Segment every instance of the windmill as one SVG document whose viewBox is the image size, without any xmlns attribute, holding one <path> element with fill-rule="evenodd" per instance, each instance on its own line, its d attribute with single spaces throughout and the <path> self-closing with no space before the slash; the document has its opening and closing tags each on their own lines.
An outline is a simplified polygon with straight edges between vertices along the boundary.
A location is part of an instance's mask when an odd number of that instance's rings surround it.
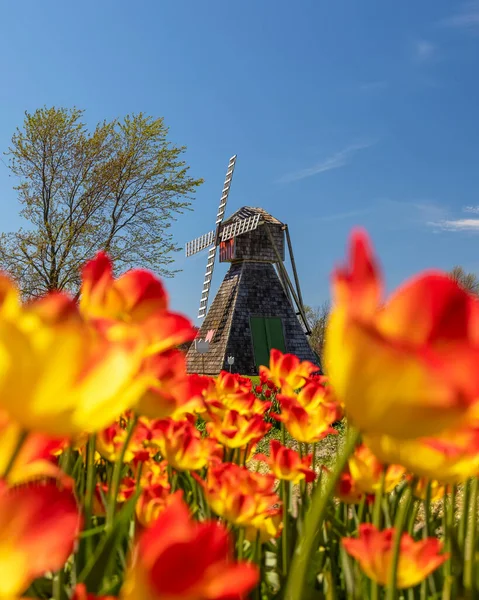
<svg viewBox="0 0 479 600">
<path fill-rule="evenodd" d="M 197 317 L 204 320 L 196 338 L 209 341 L 209 352 L 201 357 L 193 344 L 187 354 L 188 372 L 205 372 L 213 375 L 226 368 L 227 356 L 234 356 L 234 371 L 247 375 L 256 375 L 260 364 L 266 364 L 272 347 L 296 354 L 303 360 L 317 362 L 306 337 L 311 333 L 305 313 L 288 226 L 260 208 L 244 206 L 224 221 L 224 217 L 237 156 L 233 156 L 229 162 L 217 215 L 215 229 L 187 243 L 186 252 L 187 258 L 209 247 L 205 277 Z M 209 310 L 207 311 L 209 295 L 216 256 L 219 247 L 219 262 L 231 262 L 230 267 Z M 285 266 L 285 245 L 288 249 L 293 275 L 294 285 Z"/>
</svg>

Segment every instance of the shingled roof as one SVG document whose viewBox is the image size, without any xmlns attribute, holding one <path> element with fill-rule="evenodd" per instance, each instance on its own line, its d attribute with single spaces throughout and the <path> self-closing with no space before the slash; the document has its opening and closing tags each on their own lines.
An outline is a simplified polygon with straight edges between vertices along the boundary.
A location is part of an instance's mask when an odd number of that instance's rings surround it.
<svg viewBox="0 0 479 600">
<path fill-rule="evenodd" d="M 258 207 L 254 207 L 244 206 L 238 210 L 229 217 L 223 221 L 223 224 L 227 224 L 232 222 L 241 220 L 252 216 L 256 214 L 260 214 L 263 221 L 273 224 L 278 225 L 282 225 L 283 223 L 271 215 L 263 209 Z"/>
</svg>

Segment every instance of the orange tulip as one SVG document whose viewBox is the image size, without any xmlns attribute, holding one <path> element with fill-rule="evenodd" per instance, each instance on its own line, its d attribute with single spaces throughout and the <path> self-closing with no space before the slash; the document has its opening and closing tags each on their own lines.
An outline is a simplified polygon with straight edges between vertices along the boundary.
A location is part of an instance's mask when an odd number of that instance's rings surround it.
<svg viewBox="0 0 479 600">
<path fill-rule="evenodd" d="M 374 495 L 370 494 L 365 494 L 363 490 L 360 489 L 356 480 L 352 477 L 347 466 L 342 473 L 336 485 L 335 494 L 340 501 L 347 504 L 359 504 L 364 499 L 369 503 L 374 502 Z"/>
<path fill-rule="evenodd" d="M 108 325 L 108 329 L 113 336 L 124 335 L 125 325 L 135 328 L 136 335 L 144 335 L 149 343 L 151 353 L 166 351 L 186 341 L 194 339 L 195 332 L 190 321 L 184 317 L 168 311 L 168 298 L 162 282 L 148 271 L 137 269 L 130 270 L 116 279 L 113 276 L 113 269 L 111 261 L 105 253 L 99 252 L 96 257 L 87 263 L 82 270 L 82 281 L 80 299 L 80 309 L 87 319 L 99 320 Z"/>
<path fill-rule="evenodd" d="M 8 489 L 4 483 L 0 483 L 0 574 L 0 598 L 13 598 L 25 591 L 33 580 L 49 571 L 55 571 L 63 567 L 73 549 L 74 542 L 81 526 L 81 517 L 74 498 L 70 491 L 58 489 L 56 483 L 22 485 Z"/>
<path fill-rule="evenodd" d="M 144 465 L 140 481 L 141 492 L 136 503 L 135 511 L 138 522 L 144 526 L 150 525 L 167 505 L 173 497 L 169 483 L 165 462 L 159 463 L 148 461 Z M 129 476 L 121 480 L 116 501 L 118 507 L 132 498 L 136 492 L 138 484 L 137 479 Z M 104 516 L 106 512 L 106 501 L 109 490 L 108 484 L 97 484 L 94 497 L 93 511 L 96 516 Z"/>
<path fill-rule="evenodd" d="M 386 435 L 370 436 L 364 438 L 367 444 L 379 459 L 385 462 L 400 464 L 412 473 L 420 477 L 437 480 L 443 484 L 451 484 L 464 482 L 469 478 L 479 474 L 479 427 L 466 427 L 461 429 L 448 431 L 435 438 L 419 438 L 415 440 L 399 440 Z"/>
<path fill-rule="evenodd" d="M 309 405 L 307 409 L 303 407 L 295 396 L 278 395 L 278 397 L 281 407 L 281 414 L 274 417 L 283 422 L 288 431 L 298 442 L 309 443 L 313 443 L 321 440 L 329 434 L 337 435 L 337 431 L 331 426 L 337 419 L 339 414 L 337 405 L 330 402 L 319 402 Z"/>
<path fill-rule="evenodd" d="M 135 509 L 135 513 L 138 523 L 144 527 L 148 527 L 152 525 L 166 508 L 176 501 L 177 497 L 182 498 L 182 489 L 172 494 L 170 486 L 155 485 L 151 485 L 143 488 L 136 505 Z"/>
<path fill-rule="evenodd" d="M 150 418 L 164 419 L 168 417 L 181 418 L 186 414 L 191 414 L 203 411 L 203 403 L 202 394 L 204 385 L 202 381 L 195 376 L 186 374 L 186 359 L 183 352 L 176 350 L 169 351 L 148 356 L 143 362 L 141 369 L 141 374 L 148 378 L 148 388 L 140 398 L 137 409 L 139 413 Z"/>
<path fill-rule="evenodd" d="M 273 490 L 275 481 L 274 476 L 256 473 L 232 463 L 223 463 L 209 468 L 206 481 L 197 478 L 204 489 L 206 500 L 214 512 L 219 516 L 238 526 L 246 527 L 250 531 L 258 531 L 263 539 L 269 539 L 279 536 L 281 529 L 281 509 L 273 507 L 280 504 L 280 500 Z"/>
<path fill-rule="evenodd" d="M 0 319 L 0 405 L 22 428 L 54 436 L 74 436 L 85 431 L 92 432 L 107 426 L 125 409 L 135 404 L 146 385 L 137 375 L 143 352 L 142 342 L 134 340 L 111 341 L 92 326 L 83 322 L 74 302 L 63 294 L 57 293 L 27 304 L 14 320 Z"/>
<path fill-rule="evenodd" d="M 426 500 L 427 496 L 426 490 L 429 485 L 430 491 L 430 502 L 436 502 L 443 499 L 448 492 L 448 485 L 441 484 L 441 483 L 435 480 L 428 480 L 425 478 L 420 478 L 415 481 L 415 484 L 413 490 L 414 496 L 422 500 Z M 410 475 L 409 477 L 410 481 L 412 478 Z"/>
<path fill-rule="evenodd" d="M 376 435 L 384 434 L 403 439 L 434 435 L 463 421 L 470 406 L 479 395 L 479 302 L 444 274 L 432 272 L 416 277 L 397 291 L 386 304 L 382 305 L 382 284 L 367 235 L 357 230 L 352 236 L 350 263 L 346 268 L 336 270 L 333 280 L 335 303 L 330 319 L 326 338 L 325 359 L 330 383 L 354 424 L 365 433 Z"/>
<path fill-rule="evenodd" d="M 212 461 L 221 459 L 222 449 L 219 445 L 216 440 L 203 437 L 196 427 L 186 419 L 180 422 L 169 419 L 161 421 L 158 425 L 158 429 L 161 433 L 157 441 L 159 449 L 163 458 L 175 469 L 181 471 L 192 471 L 201 469 Z"/>
<path fill-rule="evenodd" d="M 62 450 L 65 443 L 64 438 L 53 438 L 40 434 L 30 433 L 24 441 L 8 475 L 8 484 L 24 483 L 28 481 L 49 478 L 54 478 L 60 481 L 64 487 L 72 484 L 72 480 L 63 473 L 59 467 L 55 455 Z M 4 473 L 20 439 L 21 432 L 19 426 L 9 419 L 6 411 L 0 411 L 0 474 Z"/>
<path fill-rule="evenodd" d="M 390 464 L 386 467 L 381 463 L 366 445 L 363 444 L 357 447 L 353 455 L 349 458 L 348 463 L 349 471 L 357 487 L 363 492 L 367 494 L 374 494 L 379 488 L 383 470 L 386 469 L 384 485 L 384 491 L 387 493 L 391 492 L 401 481 L 405 474 L 405 468 L 396 464 Z"/>
<path fill-rule="evenodd" d="M 176 500 L 160 514 L 156 522 L 142 533 L 135 554 L 135 559 L 129 570 L 121 592 L 121 600 L 217 600 L 244 599 L 248 593 L 257 583 L 259 576 L 257 567 L 251 563 L 234 561 L 228 533 L 224 526 L 213 521 L 200 523 L 191 519 L 186 506 L 181 501 Z"/>
<path fill-rule="evenodd" d="M 247 414 L 241 414 L 234 410 L 228 410 L 223 419 L 215 418 L 206 424 L 206 428 L 209 435 L 215 438 L 225 446 L 232 449 L 243 448 L 249 445 L 255 445 L 271 429 L 272 425 L 266 422 L 262 416 L 257 414 L 245 415 Z"/>
<path fill-rule="evenodd" d="M 295 485 L 304 479 L 309 483 L 315 479 L 316 473 L 311 469 L 312 455 L 301 458 L 297 452 L 284 446 L 278 440 L 271 440 L 270 445 L 270 457 L 260 454 L 254 456 L 255 460 L 261 460 L 267 463 L 275 477 L 280 480 L 292 481 Z"/>
<path fill-rule="evenodd" d="M 359 538 L 343 538 L 342 543 L 346 551 L 358 561 L 363 571 L 369 578 L 382 585 L 387 584 L 391 567 L 393 548 L 394 532 L 393 528 L 380 531 L 370 524 L 360 524 L 359 529 Z M 441 544 L 437 538 L 428 538 L 415 543 L 409 534 L 404 533 L 401 538 L 396 584 L 399 589 L 415 586 L 422 581 L 438 567 L 447 560 L 448 554 L 441 554 Z"/>
<path fill-rule="evenodd" d="M 304 386 L 308 378 L 314 373 L 318 371 L 318 367 L 312 363 L 306 361 L 302 361 L 296 356 L 292 354 L 284 354 L 276 349 L 272 349 L 270 355 L 270 362 L 269 367 L 264 366 L 260 366 L 260 377 L 264 380 L 270 380 L 278 388 L 282 388 L 285 384 L 294 390 L 296 390 Z"/>
<path fill-rule="evenodd" d="M 167 463 L 166 459 L 159 462 L 153 459 L 151 459 L 142 464 L 141 478 L 140 480 L 143 487 L 159 485 L 166 487 L 169 485 Z M 137 476 L 137 472 L 135 470 L 135 476 Z"/>
<path fill-rule="evenodd" d="M 119 423 L 114 423 L 114 424 L 99 432 L 96 437 L 96 449 L 103 458 L 111 462 L 115 462 L 118 458 L 124 444 L 127 432 Z M 126 462 L 130 462 L 134 455 L 131 442 L 125 452 L 124 461 Z"/>
<path fill-rule="evenodd" d="M 76 585 L 74 592 L 70 600 L 119 600 L 114 596 L 99 596 L 89 592 L 88 591 L 85 584 L 81 583 Z"/>
<path fill-rule="evenodd" d="M 264 402 L 257 398 L 253 390 L 251 380 L 236 374 L 232 374 L 222 370 L 216 379 L 210 378 L 208 384 L 204 385 L 203 396 L 204 405 L 209 415 L 218 416 L 222 419 L 228 410 L 234 410 L 243 415 L 259 414 L 263 416 L 270 406 L 270 403 Z"/>
</svg>

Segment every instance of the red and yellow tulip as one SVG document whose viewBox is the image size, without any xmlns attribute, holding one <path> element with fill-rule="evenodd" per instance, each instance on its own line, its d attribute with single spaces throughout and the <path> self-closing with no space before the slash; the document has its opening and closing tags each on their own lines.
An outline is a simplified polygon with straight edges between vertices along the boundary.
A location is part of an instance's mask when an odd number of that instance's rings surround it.
<svg viewBox="0 0 479 600">
<path fill-rule="evenodd" d="M 281 388 L 285 385 L 294 390 L 297 390 L 304 386 L 308 378 L 314 373 L 318 371 L 318 367 L 308 361 L 302 361 L 296 356 L 292 354 L 284 354 L 280 351 L 276 349 L 272 349 L 270 355 L 270 360 L 269 367 L 264 366 L 260 366 L 260 377 L 264 380 L 270 380 L 277 388 Z"/>
<path fill-rule="evenodd" d="M 392 561 L 394 534 L 394 529 L 390 528 L 382 531 L 377 530 L 374 525 L 362 523 L 359 527 L 359 538 L 343 538 L 342 543 L 347 552 L 357 560 L 365 574 L 371 579 L 384 586 L 388 583 Z M 399 559 L 398 563 L 396 585 L 399 590 L 417 585 L 429 575 L 448 558 L 447 554 L 441 553 L 441 542 L 436 538 L 427 538 L 416 543 L 408 533 L 403 533 L 401 537 Z"/>
<path fill-rule="evenodd" d="M 321 440 L 329 434 L 337 435 L 337 431 L 331 426 L 337 419 L 339 414 L 338 407 L 335 403 L 318 401 L 309 405 L 305 409 L 294 395 L 285 395 L 279 394 L 278 398 L 281 408 L 281 414 L 275 416 L 275 418 L 283 422 L 286 428 L 293 438 L 299 442 L 308 443 L 313 443 Z"/>
<path fill-rule="evenodd" d="M 158 430 L 160 434 L 157 440 L 158 447 L 162 456 L 170 466 L 179 471 L 193 471 L 201 469 L 213 461 L 217 461 L 221 460 L 223 451 L 221 447 L 215 439 L 203 437 L 196 427 L 189 420 L 177 421 L 169 419 L 161 421 L 158 425 Z"/>
<path fill-rule="evenodd" d="M 55 483 L 23 485 L 9 489 L 4 482 L 0 482 L 0 598 L 10 599 L 18 596 L 25 591 L 33 580 L 46 573 L 60 569 L 69 557 L 81 525 L 81 516 L 72 492 L 65 489 L 59 489 Z"/>
<path fill-rule="evenodd" d="M 479 371 L 477 367 L 479 356 L 479 302 L 444 274 L 437 272 L 424 273 L 405 284 L 383 305 L 382 283 L 367 235 L 357 230 L 352 237 L 349 264 L 335 272 L 333 279 L 334 303 L 326 337 L 325 360 L 330 383 L 354 424 L 365 433 L 373 435 L 389 435 L 397 438 L 408 439 L 439 434 L 443 429 L 462 423 L 471 405 L 479 396 Z"/>
<path fill-rule="evenodd" d="M 260 454 L 255 455 L 254 459 L 266 462 L 274 476 L 278 479 L 293 482 L 291 483 L 296 484 L 303 480 L 309 483 L 315 479 L 316 474 L 311 468 L 312 454 L 301 458 L 297 452 L 284 446 L 276 440 L 271 440 L 270 445 L 270 457 Z"/>
<path fill-rule="evenodd" d="M 226 447 L 231 449 L 244 448 L 249 445 L 254 445 L 271 429 L 272 425 L 266 422 L 262 416 L 257 414 L 241 414 L 234 410 L 228 410 L 222 420 L 214 416 L 206 426 L 209 435 L 215 438 Z"/>
<path fill-rule="evenodd" d="M 420 438 L 413 440 L 400 440 L 386 435 L 368 436 L 365 441 L 377 457 L 385 462 L 400 464 L 416 476 L 437 480 L 443 484 L 450 484 L 463 482 L 479 473 L 479 427 L 466 427 L 459 430 L 448 431 L 435 438 Z"/>
<path fill-rule="evenodd" d="M 219 465 L 210 467 L 205 481 L 199 480 L 203 487 L 206 499 L 211 508 L 217 515 L 238 526 L 249 528 L 258 531 L 270 539 L 279 535 L 281 530 L 281 510 L 273 507 L 280 505 L 280 500 L 274 491 L 274 476 L 256 473 L 232 463 L 223 463 Z"/>
<path fill-rule="evenodd" d="M 234 561 L 230 542 L 227 530 L 215 521 L 198 522 L 191 519 L 187 507 L 177 498 L 159 516 L 152 526 L 142 533 L 131 565 L 121 592 L 121 600 L 223 600 L 246 598 L 246 594 L 256 585 L 259 577 L 257 567 L 251 563 Z"/>
</svg>

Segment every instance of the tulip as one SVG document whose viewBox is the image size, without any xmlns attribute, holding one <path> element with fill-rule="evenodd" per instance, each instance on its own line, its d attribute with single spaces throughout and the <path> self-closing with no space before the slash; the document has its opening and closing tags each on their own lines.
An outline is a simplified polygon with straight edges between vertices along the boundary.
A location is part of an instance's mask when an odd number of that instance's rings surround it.
<svg viewBox="0 0 479 600">
<path fill-rule="evenodd" d="M 470 407 L 479 395 L 479 326 L 479 301 L 444 274 L 437 272 L 424 273 L 405 284 L 383 306 L 382 301 L 382 283 L 366 234 L 357 230 L 352 236 L 350 262 L 345 268 L 337 269 L 333 277 L 334 305 L 326 334 L 325 362 L 330 382 L 336 395 L 354 424 L 365 433 L 373 435 L 383 434 L 404 439 L 435 435 L 464 421 Z"/>
<path fill-rule="evenodd" d="M 56 478 L 64 486 L 72 485 L 72 480 L 63 473 L 57 463 L 56 454 L 62 450 L 65 444 L 65 438 L 54 438 L 40 434 L 30 433 L 24 440 L 8 474 L 7 480 L 9 484 L 23 483 L 33 480 Z M 21 439 L 21 431 L 19 425 L 9 419 L 6 411 L 0 411 L 0 474 L 4 473 Z"/>
<path fill-rule="evenodd" d="M 137 375 L 144 347 L 141 340 L 109 340 L 96 328 L 83 322 L 75 303 L 63 294 L 57 293 L 27 304 L 15 320 L 0 319 L 0 405 L 21 428 L 57 437 L 77 435 L 86 432 L 93 432 L 108 426 L 121 412 L 135 404 L 145 387 L 145 382 Z"/>
<path fill-rule="evenodd" d="M 375 526 L 370 524 L 360 524 L 359 529 L 359 538 L 343 538 L 342 543 L 346 551 L 358 561 L 361 568 L 368 577 L 379 584 L 384 585 L 388 583 L 392 562 L 394 535 L 394 529 L 390 528 L 382 531 L 377 530 Z M 448 554 L 441 554 L 441 544 L 437 538 L 427 538 L 416 543 L 408 533 L 403 533 L 401 537 L 397 570 L 396 587 L 400 589 L 416 586 L 448 559 Z"/>
<path fill-rule="evenodd" d="M 234 598 L 245 599 L 247 594 L 258 583 L 259 575 L 257 567 L 251 563 L 234 561 L 228 532 L 224 526 L 213 521 L 197 522 L 190 518 L 187 507 L 178 499 L 164 510 L 150 528 L 144 530 L 139 540 L 133 563 L 130 567 L 120 594 L 122 600 L 229 600 Z"/>
<path fill-rule="evenodd" d="M 443 484 L 449 484 L 460 483 L 479 474 L 479 427 L 466 427 L 461 429 L 448 431 L 435 438 L 419 438 L 415 440 L 400 440 L 385 435 L 369 436 L 364 440 L 377 457 L 384 462 L 400 464 L 416 476 L 423 477 L 436 480 Z"/>
<path fill-rule="evenodd" d="M 282 445 L 276 440 L 271 440 L 270 445 L 270 458 L 260 454 L 255 455 L 255 460 L 260 460 L 267 463 L 275 477 L 280 480 L 290 481 L 294 484 L 297 484 L 304 479 L 309 483 L 313 481 L 316 476 L 315 472 L 311 469 L 312 455 L 301 458 L 297 452 Z"/>
<path fill-rule="evenodd" d="M 248 528 L 250 532 L 254 530 L 270 539 L 279 535 L 281 530 L 281 510 L 274 507 L 280 505 L 280 499 L 273 490 L 275 481 L 274 476 L 255 473 L 233 463 L 223 463 L 209 468 L 206 481 L 197 478 L 204 490 L 206 500 L 214 512 L 235 525 Z"/>
<path fill-rule="evenodd" d="M 157 439 L 157 444 L 162 456 L 168 463 L 173 468 L 180 471 L 192 471 L 201 469 L 212 461 L 220 460 L 222 449 L 216 440 L 203 437 L 194 425 L 187 420 L 180 421 L 180 422 L 171 419 L 161 421 L 157 426 L 160 433 Z"/>
<path fill-rule="evenodd" d="M 347 466 L 341 474 L 335 489 L 335 494 L 341 502 L 348 504 L 359 504 L 364 499 L 369 503 L 374 502 L 374 495 L 365 493 L 358 485 L 357 481 L 352 477 Z"/>
<path fill-rule="evenodd" d="M 404 466 L 393 464 L 386 466 L 381 463 L 368 447 L 363 444 L 358 447 L 348 461 L 349 472 L 358 489 L 367 494 L 373 494 L 377 492 L 379 488 L 383 472 L 385 469 L 384 490 L 387 493 L 393 491 L 396 486 L 400 483 L 405 474 Z"/>
<path fill-rule="evenodd" d="M 148 386 L 138 403 L 137 410 L 140 414 L 153 419 L 163 419 L 168 417 L 181 418 L 186 414 L 191 414 L 203 411 L 203 390 L 206 383 L 196 376 L 186 374 L 186 360 L 184 354 L 177 350 L 170 350 L 165 352 L 153 354 L 145 358 L 140 369 L 141 374 L 147 378 Z"/>
<path fill-rule="evenodd" d="M 9 489 L 4 482 L 0 482 L 0 599 L 12 599 L 25 591 L 33 580 L 48 572 L 58 570 L 63 567 L 73 549 L 74 543 L 81 526 L 81 516 L 72 493 L 65 489 L 60 490 L 55 483 L 23 485 Z"/>
<path fill-rule="evenodd" d="M 278 388 L 282 388 L 285 384 L 294 390 L 301 388 L 306 382 L 310 375 L 318 371 L 318 367 L 309 361 L 302 361 L 296 356 L 292 354 L 284 354 L 276 349 L 272 349 L 270 355 L 270 362 L 269 367 L 260 366 L 260 377 L 265 380 L 269 380 Z"/>
<path fill-rule="evenodd" d="M 206 426 L 209 435 L 215 438 L 225 446 L 232 449 L 243 448 L 249 445 L 255 445 L 271 429 L 272 425 L 266 422 L 262 416 L 257 414 L 253 414 L 249 415 L 241 414 L 234 410 L 228 410 L 223 419 L 215 418 L 210 422 Z"/>
<path fill-rule="evenodd" d="M 330 434 L 336 435 L 337 431 L 331 426 L 338 419 L 338 408 L 336 404 L 329 402 L 319 402 L 309 405 L 307 409 L 303 407 L 295 396 L 278 395 L 281 407 L 281 414 L 274 417 L 283 422 L 288 431 L 298 442 L 309 443 L 313 443 L 323 439 Z"/>
<path fill-rule="evenodd" d="M 148 271 L 139 269 L 130 270 L 116 279 L 113 276 L 113 264 L 105 252 L 99 252 L 96 257 L 87 263 L 82 270 L 82 282 L 80 296 L 80 310 L 87 319 L 98 320 L 106 324 L 109 332 L 114 337 L 123 335 L 127 327 L 134 329 L 136 335 L 143 335 L 148 342 L 151 353 L 162 352 L 173 348 L 182 343 L 193 339 L 196 333 L 189 320 L 182 316 L 169 311 L 167 294 L 161 281 Z"/>
<path fill-rule="evenodd" d="M 426 492 L 429 485 L 429 500 L 432 502 L 437 502 L 445 498 L 444 497 L 449 491 L 448 486 L 441 483 L 436 480 L 429 480 L 425 478 L 417 478 L 414 484 L 413 492 L 415 497 L 425 501 L 428 496 Z M 410 481 L 413 476 L 409 476 Z"/>
<path fill-rule="evenodd" d="M 114 596 L 99 596 L 95 594 L 88 592 L 85 584 L 80 583 L 75 586 L 74 592 L 70 600 L 119 600 Z"/>
</svg>

